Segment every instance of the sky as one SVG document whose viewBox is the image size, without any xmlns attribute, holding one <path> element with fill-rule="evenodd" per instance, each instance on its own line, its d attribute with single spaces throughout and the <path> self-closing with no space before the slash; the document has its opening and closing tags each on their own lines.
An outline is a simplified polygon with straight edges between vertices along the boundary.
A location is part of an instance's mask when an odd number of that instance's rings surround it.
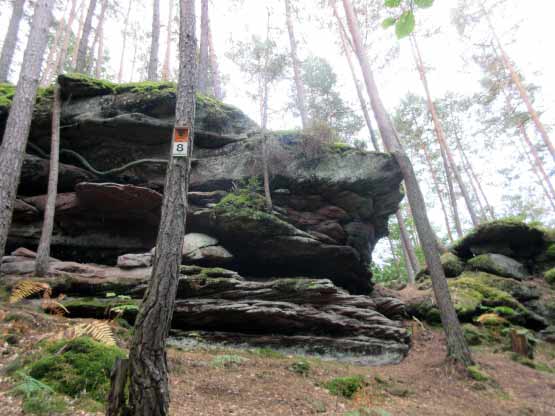
<svg viewBox="0 0 555 416">
<path fill-rule="evenodd" d="M 541 86 L 536 105 L 542 114 L 542 121 L 549 127 L 555 126 L 555 88 L 552 23 L 555 12 L 555 2 L 551 0 L 508 0 L 505 9 L 493 15 L 493 21 L 508 53 L 528 81 Z M 268 7 L 271 9 L 270 22 L 278 47 L 284 51 L 289 50 L 285 21 L 283 0 L 212 0 L 210 12 L 215 45 L 225 83 L 225 101 L 240 108 L 257 122 L 259 118 L 257 104 L 249 97 L 255 88 L 227 55 L 237 41 L 247 40 L 254 34 L 265 37 Z M 439 33 L 431 37 L 418 36 L 425 64 L 429 67 L 429 82 L 433 97 L 440 97 L 448 91 L 471 94 L 479 90 L 480 73 L 471 61 L 472 48 L 460 38 L 451 22 L 451 13 L 458 0 L 437 0 L 432 8 L 417 12 L 417 25 L 420 33 L 423 28 L 439 28 Z M 296 34 L 299 41 L 299 54 L 301 59 L 313 55 L 325 58 L 331 63 L 338 76 L 338 87 L 343 97 L 355 111 L 360 111 L 350 72 L 339 46 L 337 32 L 332 19 L 331 9 L 320 5 L 320 0 L 296 0 L 300 10 L 296 20 Z M 423 96 L 423 90 L 413 63 L 408 40 L 397 40 L 393 32 L 380 29 L 380 33 L 370 33 L 370 38 L 375 37 L 378 46 L 369 51 L 370 55 L 399 45 L 399 55 L 375 70 L 375 76 L 387 109 L 393 110 L 408 92 Z M 475 168 L 484 180 L 483 185 L 494 205 L 501 205 L 505 183 L 496 170 L 514 156 L 512 148 L 502 147 L 494 154 L 476 157 Z M 269 127 L 273 129 L 290 129 L 300 126 L 300 120 L 285 109 L 289 101 L 292 82 L 291 76 L 271 91 Z M 110 59 L 107 64 L 108 77 L 114 78 L 117 73 L 122 44 L 123 17 L 121 13 L 109 17 L 106 26 L 106 43 Z M 131 19 L 135 30 L 148 38 L 151 22 L 151 0 L 133 0 Z M 0 2 L 0 39 L 4 38 L 11 9 L 5 0 Z M 160 56 L 162 61 L 165 47 L 168 1 L 161 1 L 161 20 L 162 24 Z M 133 49 L 129 42 L 125 52 L 126 69 L 123 80 L 139 80 L 140 74 L 130 74 Z M 529 172 L 524 171 L 519 183 L 514 184 L 515 190 L 523 186 L 533 187 Z M 177 28 L 173 27 L 174 39 L 172 54 L 174 72 L 176 66 Z M 435 226 L 441 232 L 441 213 L 432 211 L 431 216 Z M 129 0 L 118 0 L 120 11 L 126 10 Z M 24 45 L 21 41 L 15 60 L 20 62 Z M 149 42 L 147 38 L 140 43 L 144 55 L 147 51 Z M 146 55 L 140 58 L 140 65 L 146 65 Z M 360 138 L 368 139 L 365 131 L 361 129 Z M 18 78 L 16 70 L 11 77 L 13 83 Z M 22 26 L 23 34 L 29 30 L 25 22 Z M 487 28 L 476 28 L 478 35 Z M 424 183 L 425 195 L 430 186 Z M 200 0 L 196 11 L 200 14 Z M 555 172 L 555 167 L 550 165 L 551 172 Z"/>
</svg>

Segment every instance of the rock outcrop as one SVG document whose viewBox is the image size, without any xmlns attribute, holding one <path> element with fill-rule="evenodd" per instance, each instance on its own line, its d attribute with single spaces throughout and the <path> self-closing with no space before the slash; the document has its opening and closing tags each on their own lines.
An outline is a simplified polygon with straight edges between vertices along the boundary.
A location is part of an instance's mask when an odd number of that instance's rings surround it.
<svg viewBox="0 0 555 416">
<path fill-rule="evenodd" d="M 252 178 L 262 176 L 261 135 L 258 127 L 238 109 L 199 95 L 195 125 L 195 149 L 191 178 L 188 232 L 206 234 L 217 239 L 220 244 L 190 254 L 192 260 L 204 265 L 223 264 L 246 275 L 262 277 L 299 276 L 329 278 L 344 288 L 357 293 L 368 293 L 371 286 L 368 266 L 374 245 L 387 231 L 388 218 L 397 208 L 402 196 L 399 187 L 402 178 L 398 165 L 390 155 L 366 152 L 326 143 L 318 143 L 315 138 L 292 132 L 271 134 L 269 142 L 274 212 L 267 212 L 253 201 L 244 201 L 236 192 Z M 61 154 L 62 165 L 52 250 L 54 256 L 61 259 L 115 265 L 119 255 L 147 253 L 155 244 L 171 132 L 174 124 L 175 86 L 167 83 L 153 83 L 117 85 L 70 74 L 60 78 L 64 103 L 62 111 Z M 42 94 L 34 113 L 27 159 L 20 187 L 18 205 L 8 243 L 10 250 L 22 246 L 35 248 L 40 235 L 50 134 L 50 95 Z M 5 113 L 0 112 L 0 131 L 4 122 Z M 235 200 L 222 202 L 229 195 L 238 196 Z M 113 169 L 128 164 L 125 169 Z"/>
</svg>

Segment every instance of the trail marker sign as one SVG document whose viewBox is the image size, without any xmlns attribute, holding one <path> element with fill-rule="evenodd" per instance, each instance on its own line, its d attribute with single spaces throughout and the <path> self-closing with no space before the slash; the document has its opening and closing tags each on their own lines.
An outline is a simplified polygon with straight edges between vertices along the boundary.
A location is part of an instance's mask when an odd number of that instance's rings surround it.
<svg viewBox="0 0 555 416">
<path fill-rule="evenodd" d="M 189 136 L 190 138 L 189 131 L 189 127 L 175 127 L 173 135 L 173 146 L 172 157 L 184 157 L 188 156 Z"/>
</svg>

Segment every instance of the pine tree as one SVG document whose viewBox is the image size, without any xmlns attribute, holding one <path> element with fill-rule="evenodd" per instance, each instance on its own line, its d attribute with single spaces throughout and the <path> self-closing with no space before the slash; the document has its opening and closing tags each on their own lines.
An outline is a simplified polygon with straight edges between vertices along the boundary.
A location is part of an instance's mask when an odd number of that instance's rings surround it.
<svg viewBox="0 0 555 416">
<path fill-rule="evenodd" d="M 43 59 L 48 39 L 48 32 L 52 18 L 52 11 L 55 0 L 37 0 L 26 49 L 24 54 L 21 72 L 4 132 L 3 140 L 0 149 L 0 200 L 4 206 L 0 211 L 0 258 L 3 257 L 13 213 L 17 190 L 31 123 L 33 108 L 35 103 Z"/>
<path fill-rule="evenodd" d="M 25 0 L 14 0 L 12 13 L 8 27 L 8 29 L 2 48 L 0 56 L 0 83 L 4 83 L 8 81 L 9 74 L 14 52 L 15 52 L 18 39 L 19 27 L 24 11 Z"/>
<path fill-rule="evenodd" d="M 79 45 L 75 67 L 75 72 L 80 73 L 85 73 L 87 69 L 87 62 L 89 47 L 89 40 L 90 34 L 92 27 L 92 22 L 96 6 L 97 0 L 90 0 L 88 9 L 84 23 L 82 33 L 80 37 Z"/>
<path fill-rule="evenodd" d="M 160 0 L 153 0 L 153 15 L 152 19 L 151 40 L 150 52 L 147 70 L 147 79 L 150 81 L 158 81 L 158 59 L 159 49 L 160 27 Z"/>
<path fill-rule="evenodd" d="M 209 7 L 208 0 L 201 0 L 201 23 L 200 30 L 201 28 L 200 47 L 199 55 L 198 76 L 198 88 L 200 92 L 206 95 L 208 94 L 208 84 L 209 62 L 209 45 L 208 41 L 209 33 Z"/>
</svg>

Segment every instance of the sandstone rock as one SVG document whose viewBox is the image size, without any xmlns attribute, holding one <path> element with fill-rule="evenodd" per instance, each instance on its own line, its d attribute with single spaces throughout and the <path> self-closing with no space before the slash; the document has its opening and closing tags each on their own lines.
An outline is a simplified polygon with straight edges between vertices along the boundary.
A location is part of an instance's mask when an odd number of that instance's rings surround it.
<svg viewBox="0 0 555 416">
<path fill-rule="evenodd" d="M 11 256 L 17 256 L 34 259 L 36 258 L 37 254 L 36 252 L 30 250 L 23 247 L 20 247 L 11 253 Z"/>
<path fill-rule="evenodd" d="M 13 214 L 13 221 L 30 222 L 40 219 L 40 214 L 38 210 L 33 206 L 19 199 L 16 199 Z"/>
<path fill-rule="evenodd" d="M 126 254 L 118 257 L 117 262 L 117 266 L 121 268 L 126 269 L 144 267 L 151 267 L 152 265 L 153 257 L 151 253 L 144 253 L 140 254 Z"/>
<path fill-rule="evenodd" d="M 475 270 L 479 270 L 501 276 L 510 277 L 520 280 L 527 278 L 529 274 L 523 264 L 509 257 L 500 254 L 492 253 L 485 254 L 482 254 L 473 258 L 468 261 L 468 265 Z"/>
<path fill-rule="evenodd" d="M 183 252 L 183 256 L 186 256 L 191 253 L 199 249 L 211 246 L 214 246 L 218 244 L 218 240 L 208 235 L 200 233 L 187 233 L 184 238 Z"/>
<path fill-rule="evenodd" d="M 222 246 L 210 246 L 206 247 L 202 247 L 186 254 L 183 259 L 183 263 L 199 264 L 210 267 L 225 265 L 231 262 L 235 258 L 232 254 Z"/>
</svg>

